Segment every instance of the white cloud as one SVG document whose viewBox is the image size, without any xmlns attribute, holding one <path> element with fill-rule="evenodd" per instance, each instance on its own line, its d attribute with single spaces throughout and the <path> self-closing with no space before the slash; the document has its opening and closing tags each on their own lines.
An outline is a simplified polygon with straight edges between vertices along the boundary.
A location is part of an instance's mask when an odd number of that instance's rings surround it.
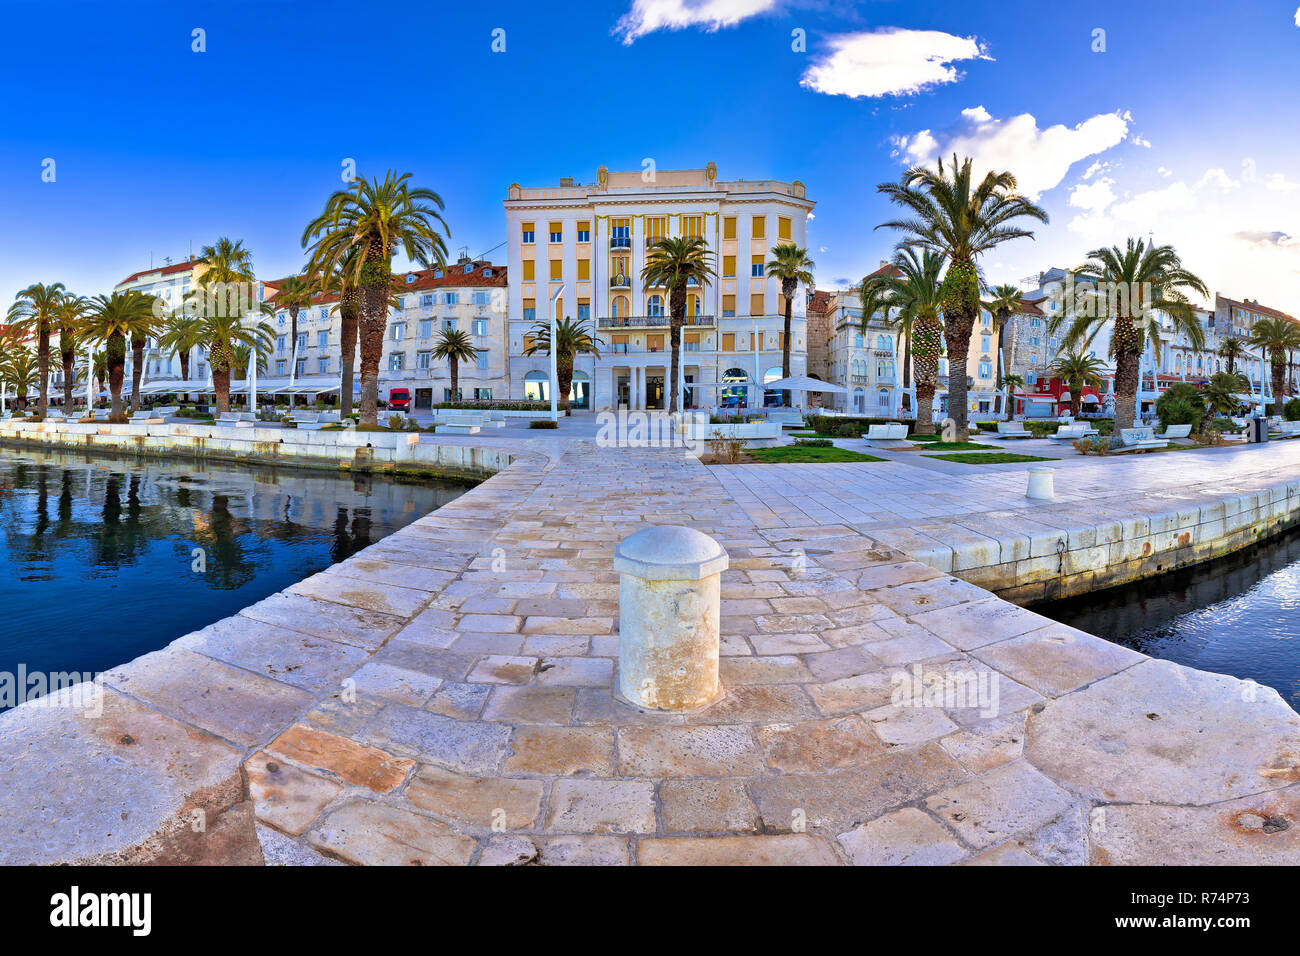
<svg viewBox="0 0 1300 956">
<path fill-rule="evenodd" d="M 702 26 L 710 32 L 735 25 L 743 20 L 773 10 L 779 0 L 634 0 L 632 8 L 619 19 L 612 33 L 622 37 L 624 45 L 631 45 L 637 38 L 659 30 L 677 30 L 692 26 Z"/>
<path fill-rule="evenodd" d="M 1221 166 L 1207 170 L 1197 184 L 1198 189 L 1208 185 L 1224 190 L 1240 189 L 1241 183 L 1228 176 Z"/>
<path fill-rule="evenodd" d="M 801 85 L 817 92 L 854 98 L 918 93 L 940 85 L 956 82 L 962 75 L 952 62 L 976 59 L 991 59 L 975 37 L 960 37 L 939 31 L 926 31 L 886 28 L 878 31 L 838 35 L 828 39 L 832 51 L 808 67 L 801 79 Z"/>
<path fill-rule="evenodd" d="M 1157 170 L 1157 174 L 1163 177 L 1167 178 L 1172 174 L 1172 170 L 1160 165 Z"/>
<path fill-rule="evenodd" d="M 1087 181 L 1097 174 L 1105 171 L 1110 168 L 1110 163 L 1099 160 L 1095 160 L 1091 165 L 1084 173 L 1082 178 Z"/>
<path fill-rule="evenodd" d="M 1102 177 L 1092 184 L 1081 183 L 1074 186 L 1069 197 L 1069 205 L 1092 212 L 1099 212 L 1104 210 L 1118 198 L 1113 190 L 1115 181 L 1108 177 Z"/>
<path fill-rule="evenodd" d="M 1295 16 L 1295 23 L 1297 27 L 1300 27 L 1300 7 L 1298 7 Z"/>
<path fill-rule="evenodd" d="M 1272 173 L 1264 182 L 1265 187 L 1270 190 L 1276 192 L 1289 193 L 1300 187 L 1300 184 L 1287 180 L 1283 173 Z"/>
<path fill-rule="evenodd" d="M 1020 192 L 1034 199 L 1061 182 L 1075 162 L 1100 153 L 1125 140 L 1131 118 L 1127 114 L 1107 113 L 1094 116 L 1071 128 L 1060 124 L 1040 130 L 1034 115 L 1026 113 L 1003 120 L 994 118 L 981 106 L 962 111 L 962 120 L 954 129 L 936 134 L 929 130 L 895 139 L 896 153 L 917 164 L 932 164 L 940 156 L 971 156 L 977 170 L 1011 170 L 1016 176 Z"/>
<path fill-rule="evenodd" d="M 1132 141 L 1137 146 L 1149 149 L 1152 148 L 1152 143 L 1144 137 L 1139 134 L 1135 134 Z"/>
</svg>

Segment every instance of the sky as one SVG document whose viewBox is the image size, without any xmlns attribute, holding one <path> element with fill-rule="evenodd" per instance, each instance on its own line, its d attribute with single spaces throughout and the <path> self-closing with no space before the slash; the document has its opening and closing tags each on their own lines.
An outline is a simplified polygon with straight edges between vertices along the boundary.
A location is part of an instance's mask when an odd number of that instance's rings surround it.
<svg viewBox="0 0 1300 956">
<path fill-rule="evenodd" d="M 816 205 L 807 235 L 819 288 L 847 287 L 891 254 L 897 236 L 874 227 L 894 214 L 875 186 L 940 155 L 971 155 L 978 169 L 1008 169 L 1051 215 L 1050 223 L 984 257 L 989 282 L 1019 282 L 1049 267 L 1079 264 L 1091 249 L 1140 236 L 1171 244 L 1213 290 L 1300 314 L 1300 16 L 1297 1 L 1220 3 L 1150 0 L 1080 4 L 949 2 L 832 3 L 809 0 L 624 0 L 608 3 L 219 2 L 5 2 L 6 54 L 0 61 L 0 303 L 31 283 L 60 281 L 83 295 L 101 294 L 133 272 L 196 252 L 222 235 L 245 241 L 261 279 L 277 278 L 302 269 L 302 229 L 342 183 L 346 163 L 367 177 L 398 169 L 445 199 L 451 254 L 504 258 L 506 186 L 554 185 L 563 175 L 592 183 L 601 163 L 613 170 L 699 168 L 713 160 L 720 179 L 802 179 Z"/>
</svg>

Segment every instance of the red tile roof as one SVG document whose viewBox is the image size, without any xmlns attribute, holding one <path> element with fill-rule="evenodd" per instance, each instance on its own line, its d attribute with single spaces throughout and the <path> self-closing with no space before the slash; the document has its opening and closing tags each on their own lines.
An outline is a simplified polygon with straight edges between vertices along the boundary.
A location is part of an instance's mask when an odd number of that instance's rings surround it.
<svg viewBox="0 0 1300 956">
<path fill-rule="evenodd" d="M 1044 314 L 1038 307 L 1036 303 L 1044 300 L 1041 299 L 1035 300 L 1021 299 L 1021 307 L 1022 313 L 1033 316 L 1040 316 Z"/>
<path fill-rule="evenodd" d="M 808 312 L 825 313 L 830 307 L 832 299 L 835 297 L 835 293 L 819 290 L 814 290 L 813 296 L 806 306 Z"/>
<path fill-rule="evenodd" d="M 142 270 L 132 274 L 117 284 L 119 286 L 133 282 L 143 276 L 157 273 L 162 276 L 191 271 L 198 262 L 194 260 L 186 260 L 181 262 L 170 265 Z"/>
<path fill-rule="evenodd" d="M 404 291 L 422 291 L 435 288 L 486 288 L 507 286 L 507 267 L 484 261 L 476 261 L 472 263 L 455 263 L 440 269 L 413 270 L 393 274 L 394 291 L 399 294 Z M 312 298 L 312 306 L 332 304 L 338 302 L 338 296 L 331 294 L 318 294 Z M 266 301 L 273 301 L 278 286 L 286 280 L 282 278 L 263 282 L 267 289 Z M 466 272 L 465 265 L 472 265 L 472 271 Z M 483 274 L 490 268 L 492 275 Z M 407 281 L 408 277 L 414 277 L 412 281 Z"/>
<path fill-rule="evenodd" d="M 1244 310 L 1276 318 L 1281 318 L 1294 322 L 1299 321 L 1295 317 L 1281 311 L 1260 305 L 1256 302 L 1245 300 L 1237 300 L 1219 296 L 1223 301 L 1229 303 L 1230 307 Z"/>
</svg>

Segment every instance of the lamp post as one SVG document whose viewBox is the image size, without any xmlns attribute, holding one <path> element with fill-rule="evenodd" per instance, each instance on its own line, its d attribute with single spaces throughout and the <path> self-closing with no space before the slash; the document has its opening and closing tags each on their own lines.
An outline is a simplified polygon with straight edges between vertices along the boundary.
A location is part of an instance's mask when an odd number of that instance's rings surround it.
<svg viewBox="0 0 1300 956">
<path fill-rule="evenodd" d="M 557 400 L 558 384 L 557 357 L 557 303 L 564 291 L 565 286 L 562 282 L 550 296 L 550 377 L 549 384 L 551 420 L 558 423 L 558 404 Z"/>
<path fill-rule="evenodd" d="M 86 409 L 87 417 L 92 417 L 93 410 L 94 357 L 92 349 L 88 342 L 87 347 L 87 364 Z"/>
</svg>

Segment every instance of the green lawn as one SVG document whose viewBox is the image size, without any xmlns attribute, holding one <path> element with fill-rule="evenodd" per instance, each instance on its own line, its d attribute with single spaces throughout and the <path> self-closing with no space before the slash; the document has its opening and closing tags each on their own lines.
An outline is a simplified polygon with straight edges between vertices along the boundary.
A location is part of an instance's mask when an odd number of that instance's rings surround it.
<svg viewBox="0 0 1300 956">
<path fill-rule="evenodd" d="M 1050 461 L 1056 461 L 1061 459 L 1000 452 L 993 452 L 971 453 L 964 453 L 933 455 L 924 455 L 923 457 L 968 464 L 993 464 Z"/>
<path fill-rule="evenodd" d="M 790 445 L 768 448 L 750 449 L 745 452 L 758 461 L 765 463 L 814 463 L 837 462 L 878 462 L 888 460 L 837 447 L 803 447 Z"/>
<path fill-rule="evenodd" d="M 929 450 L 956 451 L 976 451 L 993 449 L 995 446 L 977 442 L 957 442 L 927 441 L 925 447 Z"/>
</svg>

